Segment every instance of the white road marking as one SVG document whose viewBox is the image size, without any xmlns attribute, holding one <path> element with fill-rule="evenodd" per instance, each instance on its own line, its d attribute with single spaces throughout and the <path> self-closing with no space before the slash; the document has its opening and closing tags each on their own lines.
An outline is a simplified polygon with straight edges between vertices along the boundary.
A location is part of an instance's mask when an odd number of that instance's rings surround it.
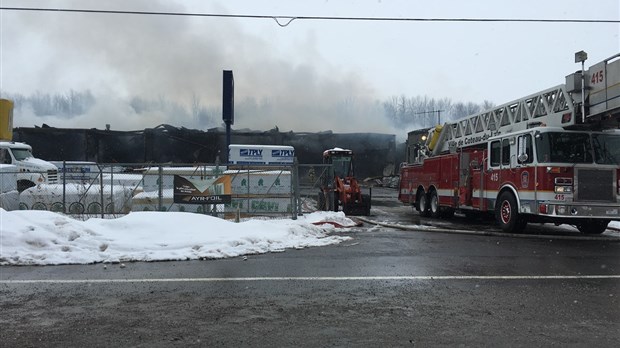
<svg viewBox="0 0 620 348">
<path fill-rule="evenodd" d="M 569 280 L 574 279 L 578 280 L 589 279 L 620 279 L 620 275 L 543 275 L 539 276 L 533 275 L 513 276 L 362 276 L 320 277 L 243 277 L 221 278 L 162 278 L 108 279 L 40 279 L 18 280 L 0 280 L 0 284 L 8 285 L 13 284 L 75 284 L 98 283 L 161 283 L 186 282 L 243 282 L 266 281 L 405 281 L 428 280 L 559 280 Z"/>
</svg>

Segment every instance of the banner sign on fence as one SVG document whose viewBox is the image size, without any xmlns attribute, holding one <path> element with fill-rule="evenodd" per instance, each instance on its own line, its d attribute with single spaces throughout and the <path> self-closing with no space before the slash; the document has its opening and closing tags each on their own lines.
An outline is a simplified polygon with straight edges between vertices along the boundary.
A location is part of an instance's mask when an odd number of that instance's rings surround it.
<svg viewBox="0 0 620 348">
<path fill-rule="evenodd" d="M 195 204 L 227 204 L 231 203 L 231 178 L 227 175 L 215 177 L 186 176 L 178 175 L 174 175 L 174 203 Z"/>
</svg>

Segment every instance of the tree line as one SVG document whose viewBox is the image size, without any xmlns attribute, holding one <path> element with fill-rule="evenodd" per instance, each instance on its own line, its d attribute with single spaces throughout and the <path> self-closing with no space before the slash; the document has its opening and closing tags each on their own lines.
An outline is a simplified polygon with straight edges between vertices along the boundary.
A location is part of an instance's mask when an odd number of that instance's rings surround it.
<svg viewBox="0 0 620 348">
<path fill-rule="evenodd" d="M 409 97 L 403 95 L 390 97 L 374 104 L 380 105 L 375 112 L 383 113 L 383 117 L 395 128 L 403 129 L 431 127 L 436 124 L 458 119 L 494 107 L 493 103 L 486 101 L 481 103 L 465 102 L 455 102 L 448 98 L 435 99 L 424 96 Z M 12 94 L 2 93 L 3 97 L 14 101 L 15 110 L 19 111 L 29 108 L 35 116 L 53 116 L 70 118 L 87 114 L 97 102 L 96 97 L 88 90 L 80 92 L 72 90 L 66 93 L 47 94 L 39 92 L 27 96 L 19 94 Z M 155 99 L 148 99 L 140 97 L 133 97 L 128 102 L 129 107 L 137 114 L 156 112 L 169 114 L 175 118 L 189 120 L 184 126 L 205 129 L 222 126 L 220 107 L 209 107 L 202 104 L 198 96 L 194 95 L 188 105 L 184 105 L 161 96 Z M 251 113 L 252 107 L 261 108 L 258 102 L 240 101 L 240 110 Z M 354 101 L 347 99 L 342 104 L 349 108 Z"/>
<path fill-rule="evenodd" d="M 37 116 L 47 116 L 51 115 L 63 117 L 71 117 L 85 114 L 95 103 L 95 98 L 89 90 L 82 92 L 71 90 L 65 94 L 46 94 L 37 92 L 29 96 L 25 96 L 20 94 L 15 94 L 7 95 L 6 98 L 13 100 L 15 109 L 20 110 L 27 105 L 30 106 L 33 112 Z"/>
<path fill-rule="evenodd" d="M 494 107 L 495 106 L 492 102 L 488 101 L 478 104 L 471 102 L 454 102 L 448 98 L 436 99 L 425 96 L 407 97 L 403 95 L 399 96 L 394 96 L 383 102 L 383 107 L 386 118 L 392 121 L 393 125 L 400 128 L 415 125 L 419 128 L 430 127 L 437 124 L 471 115 Z"/>
<path fill-rule="evenodd" d="M 31 111 L 36 117 L 53 116 L 63 118 L 70 118 L 87 115 L 91 112 L 93 107 L 98 101 L 90 90 L 80 92 L 72 90 L 66 93 L 46 94 L 39 92 L 27 96 L 20 94 L 1 93 L 2 97 L 13 101 L 15 111 Z M 216 115 L 220 114 L 219 108 L 209 108 L 201 104 L 199 97 L 194 94 L 188 106 L 170 100 L 162 96 L 155 99 L 148 99 L 140 97 L 134 97 L 126 102 L 132 111 L 136 114 L 146 114 L 153 113 L 168 114 L 172 118 L 185 121 L 183 125 L 202 129 L 220 126 Z"/>
</svg>

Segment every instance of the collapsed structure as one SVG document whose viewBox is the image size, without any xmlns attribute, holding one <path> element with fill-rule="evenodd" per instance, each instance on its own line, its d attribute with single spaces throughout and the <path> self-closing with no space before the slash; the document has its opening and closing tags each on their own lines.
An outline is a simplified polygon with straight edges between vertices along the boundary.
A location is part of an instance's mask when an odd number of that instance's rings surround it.
<svg viewBox="0 0 620 348">
<path fill-rule="evenodd" d="M 217 157 L 221 163 L 227 163 L 226 132 L 217 128 L 206 131 L 161 125 L 157 127 L 134 131 L 123 131 L 88 129 L 71 129 L 47 127 L 19 127 L 14 129 L 14 138 L 32 145 L 35 156 L 52 161 L 80 161 L 110 164 L 115 163 L 172 163 L 176 164 L 215 163 Z M 271 130 L 262 132 L 256 131 L 233 131 L 232 142 L 236 144 L 245 144 L 291 146 L 295 149 L 295 156 L 300 164 L 314 164 L 320 161 L 320 155 L 324 149 L 339 146 L 345 147 L 355 151 L 358 164 L 356 172 L 359 177 L 364 178 L 395 174 L 397 160 L 403 157 L 397 153 L 395 135 L 376 133 L 335 133 L 328 131 L 315 133 L 283 132 Z"/>
</svg>

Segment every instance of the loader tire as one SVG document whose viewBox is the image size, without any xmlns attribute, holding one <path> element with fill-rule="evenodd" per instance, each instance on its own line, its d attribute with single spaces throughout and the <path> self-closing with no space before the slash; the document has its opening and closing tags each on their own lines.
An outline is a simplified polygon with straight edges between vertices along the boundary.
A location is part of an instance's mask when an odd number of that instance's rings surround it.
<svg viewBox="0 0 620 348">
<path fill-rule="evenodd" d="M 320 191 L 317 198 L 317 210 L 321 211 L 325 211 L 327 210 L 325 196 L 324 192 Z"/>
<path fill-rule="evenodd" d="M 362 202 L 365 216 L 369 216 L 370 215 L 371 205 L 371 196 L 367 194 L 363 194 L 362 197 Z"/>
<path fill-rule="evenodd" d="M 353 215 L 351 204 L 352 203 L 345 203 L 344 205 L 343 203 L 342 210 L 343 212 L 346 216 Z"/>
</svg>

